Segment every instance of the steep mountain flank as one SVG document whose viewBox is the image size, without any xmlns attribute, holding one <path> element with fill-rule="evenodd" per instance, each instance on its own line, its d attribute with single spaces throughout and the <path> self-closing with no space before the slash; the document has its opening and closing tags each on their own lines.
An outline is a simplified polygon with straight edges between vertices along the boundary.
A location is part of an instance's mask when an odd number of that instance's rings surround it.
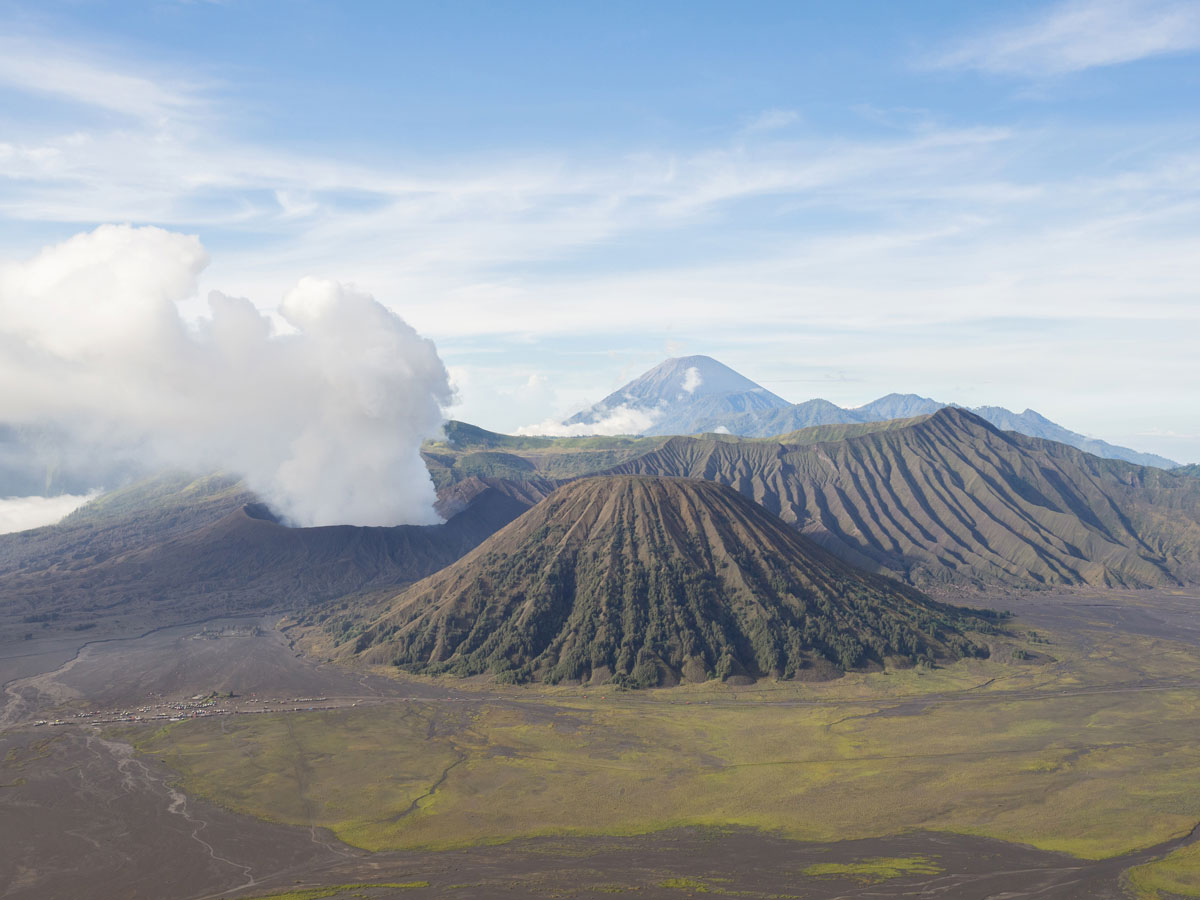
<svg viewBox="0 0 1200 900">
<path fill-rule="evenodd" d="M 666 475 L 708 479 L 733 486 L 843 558 L 875 570 L 894 572 L 919 585 L 945 581 L 1150 586 L 1200 579 L 1200 485 L 1160 470 L 1092 456 L 1065 445 L 1000 431 L 966 410 L 948 407 L 927 418 L 912 420 L 906 427 L 876 431 L 836 442 L 808 444 L 715 441 L 702 438 L 672 438 L 662 447 L 616 467 L 614 473 Z"/>
<path fill-rule="evenodd" d="M 712 482 L 627 476 L 587 478 L 567 485 L 454 564 L 395 596 L 384 614 L 357 635 L 353 627 L 340 635 L 344 650 L 421 673 L 493 674 L 508 680 L 588 680 L 644 686 L 735 675 L 800 677 L 882 662 L 954 657 L 984 652 L 960 631 L 990 626 L 975 614 L 935 602 L 910 587 L 859 571 L 838 560 L 735 491 Z"/>
<path fill-rule="evenodd" d="M 102 497 L 55 526 L 0 537 L 0 632 L 14 629 L 45 631 L 88 628 L 120 618 L 129 626 L 149 626 L 325 600 L 374 586 L 410 584 L 455 560 L 545 496 L 535 485 L 468 477 L 443 491 L 439 507 L 449 521 L 433 526 L 288 528 L 278 523 L 237 480 L 219 476 L 197 479 L 169 474 Z"/>
</svg>

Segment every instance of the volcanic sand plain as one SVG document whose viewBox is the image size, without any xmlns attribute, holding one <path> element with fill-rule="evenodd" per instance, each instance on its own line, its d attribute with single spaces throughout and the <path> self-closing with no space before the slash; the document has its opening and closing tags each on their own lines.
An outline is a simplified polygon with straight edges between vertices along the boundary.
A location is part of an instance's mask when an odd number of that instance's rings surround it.
<svg viewBox="0 0 1200 900">
<path fill-rule="evenodd" d="M 1195 592 L 1064 592 L 988 598 L 991 605 L 1018 613 L 987 661 L 866 674 L 820 683 L 707 684 L 634 692 L 587 687 L 499 687 L 472 680 L 399 678 L 387 670 L 364 672 L 302 658 L 271 622 L 165 629 L 137 640 L 89 645 L 60 669 L 5 685 L 0 801 L 6 845 L 23 848 L 0 869 L 2 896 L 150 897 L 287 896 L 679 896 L 704 893 L 750 896 L 1200 896 L 1200 854 L 1189 838 L 1200 817 L 1200 634 L 1188 621 L 1200 598 Z M 34 726 L 36 718 L 61 718 L 211 694 L 234 694 L 183 722 Z"/>
</svg>

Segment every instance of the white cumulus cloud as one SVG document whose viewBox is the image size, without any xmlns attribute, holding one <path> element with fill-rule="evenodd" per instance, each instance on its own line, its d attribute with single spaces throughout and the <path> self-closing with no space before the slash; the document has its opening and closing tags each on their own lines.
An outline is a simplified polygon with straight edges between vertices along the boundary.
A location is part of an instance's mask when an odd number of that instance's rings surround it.
<svg viewBox="0 0 1200 900">
<path fill-rule="evenodd" d="M 287 333 L 275 333 L 270 320 L 248 300 L 211 292 L 206 316 L 191 324 L 180 313 L 179 304 L 195 294 L 197 277 L 209 260 L 198 238 L 154 228 L 106 225 L 42 251 L 29 260 L 0 268 L 0 423 L 60 427 L 81 440 L 163 465 L 236 471 L 282 515 L 297 525 L 435 523 L 434 490 L 418 452 L 422 441 L 440 432 L 443 406 L 452 399 L 447 374 L 433 344 L 365 292 L 335 282 L 304 278 L 288 293 L 278 311 Z"/>
</svg>

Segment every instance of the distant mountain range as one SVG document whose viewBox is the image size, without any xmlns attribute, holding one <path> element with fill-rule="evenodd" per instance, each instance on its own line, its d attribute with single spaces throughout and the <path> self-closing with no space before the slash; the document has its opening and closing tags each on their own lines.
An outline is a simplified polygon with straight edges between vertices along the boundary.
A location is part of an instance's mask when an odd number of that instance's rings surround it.
<svg viewBox="0 0 1200 900">
<path fill-rule="evenodd" d="M 751 437 L 769 437 L 821 425 L 863 423 L 931 414 L 952 405 L 913 394 L 890 394 L 857 408 L 844 408 L 820 398 L 792 404 L 710 357 L 700 355 L 669 359 L 625 385 L 599 403 L 567 420 L 564 424 L 599 424 L 623 410 L 641 411 L 653 423 L 642 431 L 648 435 L 685 435 L 715 432 Z M 1068 430 L 1032 410 L 1016 413 L 1001 407 L 985 406 L 970 410 L 1000 429 L 1065 443 L 1101 457 L 1170 469 L 1179 464 L 1162 456 L 1124 448 Z"/>
<path fill-rule="evenodd" d="M 1200 581 L 1200 479 L 1093 455 L 1057 442 L 1001 431 L 968 410 L 947 406 L 930 415 L 876 422 L 824 425 L 769 438 L 744 438 L 724 435 L 566 438 L 507 437 L 455 422 L 447 426 L 447 441 L 429 445 L 425 454 L 436 483 L 446 486 L 461 478 L 518 478 L 539 494 L 566 480 L 594 474 L 642 474 L 690 477 L 729 484 L 846 561 L 869 570 L 896 575 L 913 584 L 1157 586 Z"/>
</svg>

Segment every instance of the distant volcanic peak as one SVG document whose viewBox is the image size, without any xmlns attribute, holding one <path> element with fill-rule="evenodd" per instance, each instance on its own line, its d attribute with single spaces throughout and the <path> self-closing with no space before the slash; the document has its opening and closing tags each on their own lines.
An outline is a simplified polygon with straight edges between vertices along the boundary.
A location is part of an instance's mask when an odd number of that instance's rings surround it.
<svg viewBox="0 0 1200 900">
<path fill-rule="evenodd" d="M 639 376 L 593 406 L 568 419 L 565 424 L 598 424 L 610 419 L 621 411 L 638 410 L 651 415 L 642 432 L 654 434 L 689 433 L 697 430 L 696 424 L 713 417 L 786 407 L 788 402 L 711 357 L 697 355 L 669 359 Z"/>
<path fill-rule="evenodd" d="M 662 399 L 679 399 L 676 390 L 693 397 L 717 395 L 753 391 L 772 396 L 769 391 L 722 363 L 708 356 L 695 355 L 668 359 L 628 384 L 618 393 L 641 395 L 651 390 Z M 787 404 L 781 398 L 777 398 L 782 406 Z"/>
<path fill-rule="evenodd" d="M 894 660 L 963 656 L 982 652 L 959 632 L 982 622 L 888 579 L 864 574 L 838 561 L 729 487 L 690 479 L 641 476 L 586 478 L 563 487 L 465 558 L 398 595 L 387 612 L 354 641 L 353 649 L 369 659 L 424 673 L 493 674 L 509 680 L 607 681 L 644 686 L 735 675 L 803 677 Z"/>
<path fill-rule="evenodd" d="M 906 418 L 933 413 L 948 405 L 916 394 L 891 393 L 847 412 L 855 413 L 864 420 L 882 420 L 900 418 Z"/>
</svg>

